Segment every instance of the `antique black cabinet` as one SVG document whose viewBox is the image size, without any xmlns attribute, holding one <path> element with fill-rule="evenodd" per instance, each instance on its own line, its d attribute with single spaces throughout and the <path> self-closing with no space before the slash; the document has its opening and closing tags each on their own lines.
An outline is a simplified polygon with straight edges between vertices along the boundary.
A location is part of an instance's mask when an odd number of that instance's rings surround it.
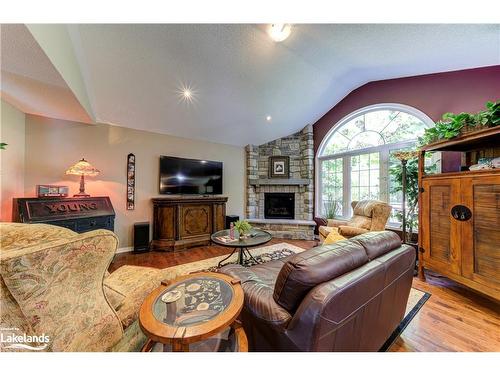
<svg viewBox="0 0 500 375">
<path fill-rule="evenodd" d="M 50 224 L 65 227 L 79 233 L 100 229 L 114 230 L 114 225 L 115 213 L 109 197 L 90 197 L 86 198 L 14 198 L 13 211 L 13 222 Z"/>
</svg>

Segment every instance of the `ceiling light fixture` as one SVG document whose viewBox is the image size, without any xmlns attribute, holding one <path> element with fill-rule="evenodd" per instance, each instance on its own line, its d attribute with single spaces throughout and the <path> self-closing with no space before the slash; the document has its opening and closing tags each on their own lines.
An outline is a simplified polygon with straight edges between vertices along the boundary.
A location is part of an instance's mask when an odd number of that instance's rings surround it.
<svg viewBox="0 0 500 375">
<path fill-rule="evenodd" d="M 272 118 L 269 114 L 267 117 L 266 115 L 266 120 L 267 122 L 271 122 Z"/>
<path fill-rule="evenodd" d="M 268 32 L 271 38 L 272 39 L 276 42 L 281 42 L 285 40 L 290 35 L 291 31 L 291 25 L 289 24 L 271 24 L 269 28 Z"/>
<path fill-rule="evenodd" d="M 196 91 L 191 85 L 181 84 L 177 91 L 179 98 L 180 102 L 191 103 L 196 100 Z"/>
</svg>

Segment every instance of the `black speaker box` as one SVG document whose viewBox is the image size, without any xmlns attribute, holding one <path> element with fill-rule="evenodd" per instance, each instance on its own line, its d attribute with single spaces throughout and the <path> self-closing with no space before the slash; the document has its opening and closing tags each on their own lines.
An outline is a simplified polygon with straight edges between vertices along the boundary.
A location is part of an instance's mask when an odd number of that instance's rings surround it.
<svg viewBox="0 0 500 375">
<path fill-rule="evenodd" d="M 239 216 L 237 215 L 226 215 L 226 220 L 225 225 L 226 229 L 229 229 L 230 227 L 230 225 L 233 221 L 233 223 L 239 220 Z"/>
<path fill-rule="evenodd" d="M 149 222 L 144 222 L 140 223 L 134 223 L 134 236 L 133 240 L 134 242 L 134 252 L 140 252 L 149 251 L 150 238 L 149 236 L 150 230 L 150 226 Z"/>
</svg>

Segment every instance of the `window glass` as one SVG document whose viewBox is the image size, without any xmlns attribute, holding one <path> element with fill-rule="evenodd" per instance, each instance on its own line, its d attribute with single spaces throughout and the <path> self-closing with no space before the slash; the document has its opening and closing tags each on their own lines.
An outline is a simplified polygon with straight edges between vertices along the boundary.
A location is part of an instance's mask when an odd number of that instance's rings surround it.
<svg viewBox="0 0 500 375">
<path fill-rule="evenodd" d="M 324 214 L 335 212 L 335 216 L 341 216 L 348 218 L 352 215 L 350 203 L 355 200 L 372 199 L 378 199 L 386 201 L 394 207 L 389 222 L 396 226 L 399 222 L 401 217 L 396 214 L 401 211 L 402 193 L 393 191 L 395 182 L 389 170 L 400 162 L 392 156 L 393 152 L 404 149 L 414 149 L 417 138 L 422 135 L 427 126 L 424 121 L 409 113 L 391 108 L 369 111 L 340 124 L 330 135 L 321 151 L 319 165 L 319 174 L 320 184 L 318 188 L 319 202 L 319 213 Z M 434 157 L 434 161 L 439 159 Z"/>
</svg>

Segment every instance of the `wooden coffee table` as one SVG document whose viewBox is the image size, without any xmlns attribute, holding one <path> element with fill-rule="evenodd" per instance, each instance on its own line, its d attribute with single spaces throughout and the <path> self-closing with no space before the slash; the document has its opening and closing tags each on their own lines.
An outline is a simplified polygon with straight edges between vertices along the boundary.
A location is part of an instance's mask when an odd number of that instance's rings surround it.
<svg viewBox="0 0 500 375">
<path fill-rule="evenodd" d="M 223 274 L 206 272 L 201 272 L 180 277 L 157 288 L 151 292 L 142 304 L 139 314 L 139 323 L 142 330 L 148 337 L 148 341 L 142 351 L 248 351 L 248 345 L 245 333 L 237 318 L 243 306 L 244 294 L 239 280 Z"/>
</svg>

